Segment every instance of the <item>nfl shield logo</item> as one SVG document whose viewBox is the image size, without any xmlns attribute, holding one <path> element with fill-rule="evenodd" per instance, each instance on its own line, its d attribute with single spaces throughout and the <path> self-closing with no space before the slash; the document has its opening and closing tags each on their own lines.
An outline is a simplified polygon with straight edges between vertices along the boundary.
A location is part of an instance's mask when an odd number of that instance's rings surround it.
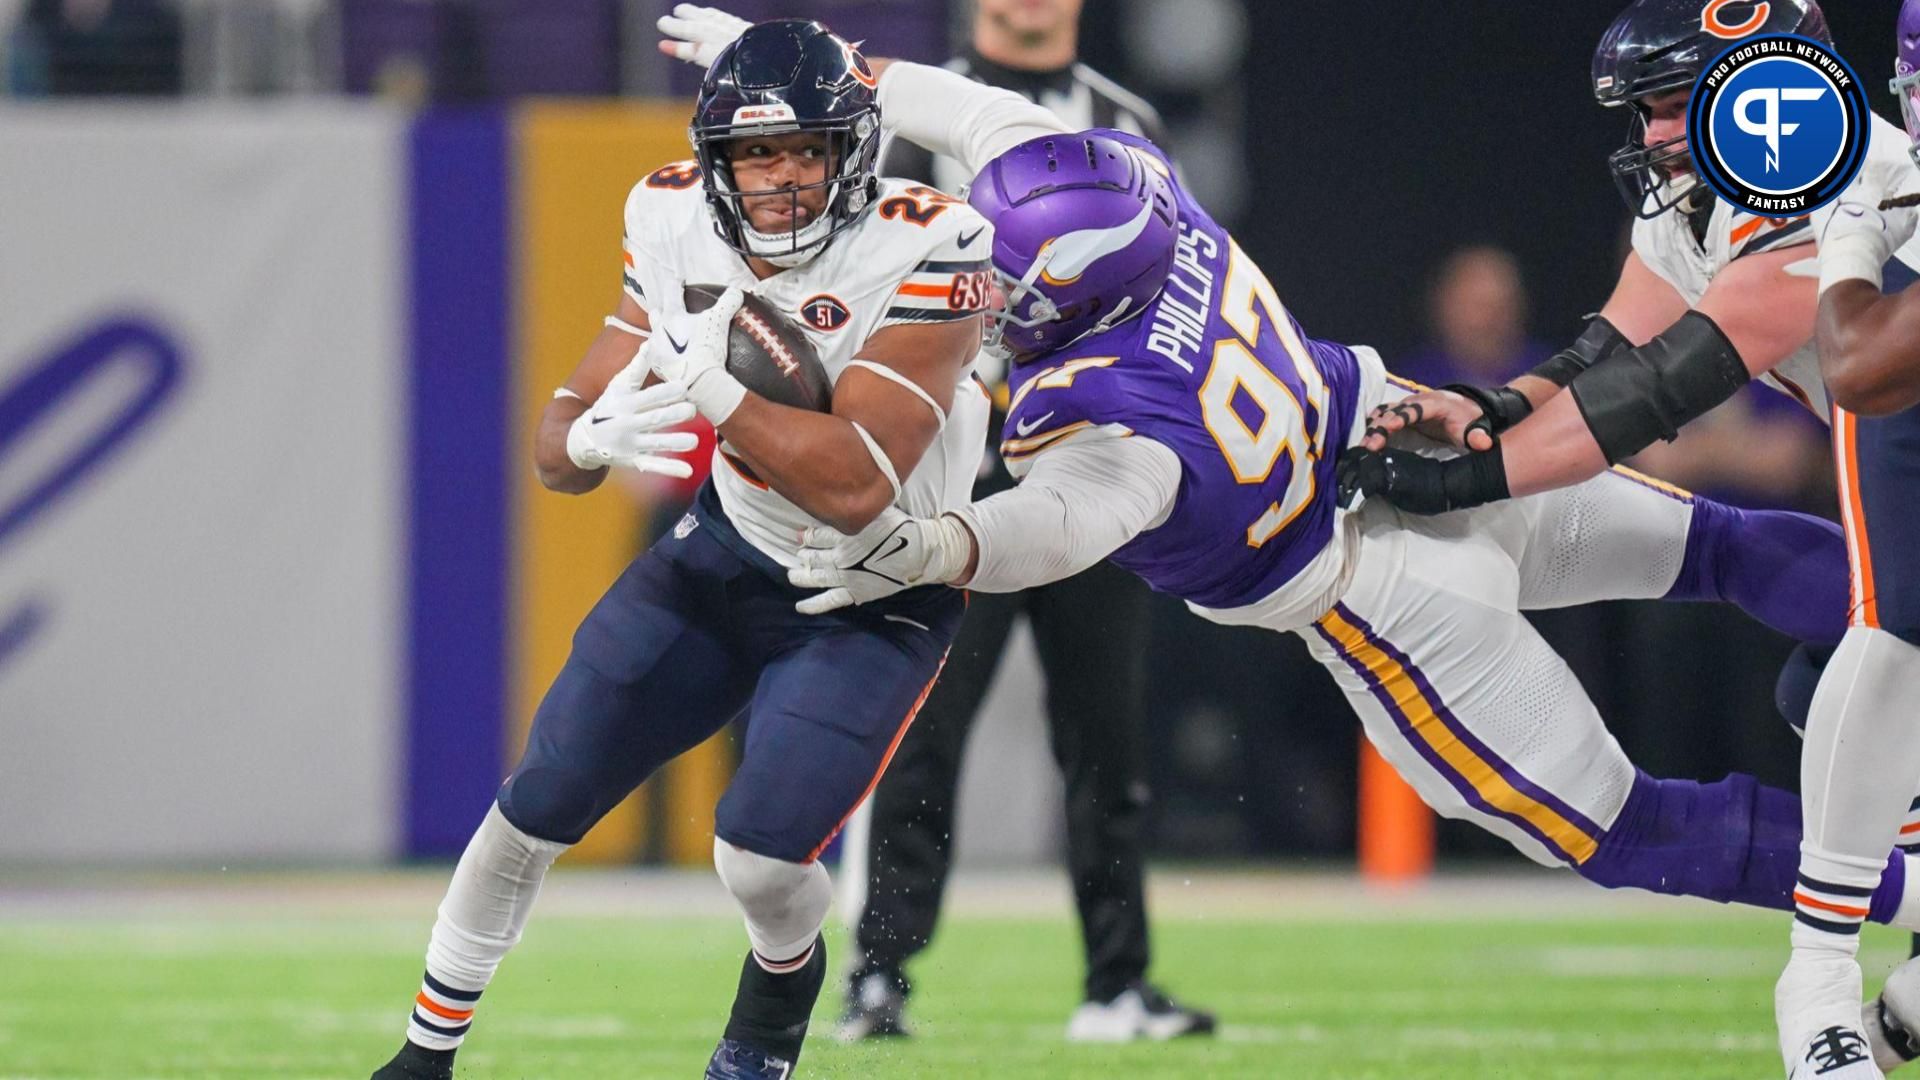
<svg viewBox="0 0 1920 1080">
<path fill-rule="evenodd" d="M 683 540 L 700 524 L 693 512 L 687 512 L 674 527 L 672 535 L 675 540 Z"/>
</svg>

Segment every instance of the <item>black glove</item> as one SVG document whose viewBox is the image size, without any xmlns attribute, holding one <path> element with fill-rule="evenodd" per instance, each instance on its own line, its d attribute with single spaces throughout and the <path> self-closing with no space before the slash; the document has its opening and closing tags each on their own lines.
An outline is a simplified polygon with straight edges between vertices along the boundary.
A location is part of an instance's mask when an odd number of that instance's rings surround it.
<svg viewBox="0 0 1920 1080">
<path fill-rule="evenodd" d="M 1482 417 L 1466 427 L 1463 437 L 1477 430 L 1485 431 L 1496 442 L 1500 434 L 1529 415 L 1533 409 L 1530 400 L 1519 391 L 1505 385 L 1487 388 L 1455 383 L 1444 386 L 1439 389 L 1458 394 L 1472 401 L 1482 409 Z"/>
<path fill-rule="evenodd" d="M 1409 513 L 1429 515 L 1474 507 L 1509 497 L 1501 448 L 1497 444 L 1491 450 L 1443 460 L 1400 449 L 1372 451 L 1357 447 L 1347 450 L 1336 466 L 1340 506 L 1351 508 L 1357 495 L 1380 498 Z"/>
</svg>

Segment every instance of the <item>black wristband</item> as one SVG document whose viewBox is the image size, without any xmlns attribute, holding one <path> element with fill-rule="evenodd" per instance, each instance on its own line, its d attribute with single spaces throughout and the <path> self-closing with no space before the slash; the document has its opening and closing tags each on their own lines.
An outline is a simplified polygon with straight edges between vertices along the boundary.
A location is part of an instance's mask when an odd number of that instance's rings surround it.
<svg viewBox="0 0 1920 1080">
<path fill-rule="evenodd" d="M 1541 378 L 1563 388 L 1569 385 L 1573 379 L 1596 363 L 1629 346 L 1627 339 L 1606 319 L 1595 315 L 1571 346 L 1559 352 L 1527 373 L 1531 376 Z"/>
<path fill-rule="evenodd" d="M 1469 384 L 1447 384 L 1442 390 L 1456 393 L 1473 401 L 1482 408 L 1483 418 L 1468 426 L 1469 432 L 1477 428 L 1496 436 L 1522 420 L 1533 411 L 1532 403 L 1523 393 L 1508 386 L 1480 387 Z"/>
<path fill-rule="evenodd" d="M 1449 510 L 1466 509 L 1509 498 L 1509 490 L 1501 447 L 1497 443 L 1492 449 L 1482 452 L 1471 452 L 1444 462 L 1441 482 Z"/>
</svg>

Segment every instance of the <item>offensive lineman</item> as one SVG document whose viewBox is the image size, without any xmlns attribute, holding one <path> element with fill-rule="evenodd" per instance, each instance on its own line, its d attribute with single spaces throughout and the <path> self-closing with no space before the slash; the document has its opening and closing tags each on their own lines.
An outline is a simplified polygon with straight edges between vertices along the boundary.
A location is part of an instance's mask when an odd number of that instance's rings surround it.
<svg viewBox="0 0 1920 1080">
<path fill-rule="evenodd" d="M 857 537 L 816 529 L 791 580 L 826 590 L 800 606 L 821 613 L 936 581 L 1001 592 L 1059 578 L 1109 556 L 1210 619 L 1299 632 L 1342 684 L 1376 746 L 1440 813 L 1477 822 L 1545 865 L 1567 865 L 1594 882 L 1788 909 L 1800 826 L 1797 799 L 1737 775 L 1713 784 L 1656 780 L 1632 768 L 1571 675 L 1518 611 L 1626 597 L 1735 598 L 1779 628 L 1797 618 L 1837 638 L 1841 597 L 1809 596 L 1796 569 L 1809 523 L 1795 515 L 1745 513 L 1616 472 L 1566 491 L 1449 519 L 1411 518 L 1378 501 L 1351 515 L 1334 506 L 1334 457 L 1358 439 L 1365 403 L 1390 395 L 1377 354 L 1306 337 L 1255 266 L 1188 196 L 1152 144 L 1117 131 L 1065 132 L 1057 119 L 1019 98 L 932 68 L 885 61 L 880 90 L 887 121 L 902 136 L 982 170 L 969 199 L 995 226 L 994 265 L 1003 289 L 989 313 L 989 342 L 1013 355 L 1015 384 L 1003 454 L 1024 480 L 1018 488 L 934 519 L 889 512 Z M 1904 894 L 1907 860 L 1894 852 L 1870 905 L 1874 918 L 1909 926 L 1920 913 Z"/>
<path fill-rule="evenodd" d="M 404 1048 L 375 1078 L 448 1077 L 480 996 L 521 931 L 549 864 L 661 764 L 706 738 L 744 710 L 749 718 L 742 763 L 716 811 L 715 868 L 744 913 L 749 944 L 730 1018 L 705 1075 L 720 1080 L 790 1077 L 827 967 L 820 933 L 831 891 L 817 856 L 873 784 L 936 675 L 963 612 L 964 596 L 947 588 L 911 589 L 878 608 L 825 619 L 794 614 L 801 592 L 782 580 L 803 530 L 823 522 L 856 531 L 891 506 L 926 515 L 966 503 L 980 458 L 988 403 L 969 372 L 980 338 L 987 265 L 981 217 L 957 200 L 874 176 L 880 132 L 872 71 L 849 45 L 816 23 L 788 19 L 747 28 L 706 73 L 690 132 L 697 160 L 664 166 L 634 186 L 625 206 L 626 272 L 617 311 L 541 419 L 533 456 L 545 485 L 579 494 L 598 486 L 610 464 L 684 474 L 692 436 L 659 434 L 699 410 L 720 432 L 713 478 L 681 525 L 627 568 L 577 631 L 571 656 L 536 712 L 527 748 L 459 863 L 434 929 Z M 750 393 L 724 369 L 729 325 L 747 289 L 806 325 L 834 385 L 831 414 L 784 407 Z M 728 286 L 719 303 L 696 317 L 684 312 L 681 289 L 688 281 Z"/>
</svg>

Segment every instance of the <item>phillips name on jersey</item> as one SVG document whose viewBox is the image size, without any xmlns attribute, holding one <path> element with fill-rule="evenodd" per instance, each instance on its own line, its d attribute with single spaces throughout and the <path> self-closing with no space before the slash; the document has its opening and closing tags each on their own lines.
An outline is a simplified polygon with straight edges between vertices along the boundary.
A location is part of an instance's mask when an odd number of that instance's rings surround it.
<svg viewBox="0 0 1920 1080">
<path fill-rule="evenodd" d="M 686 160 L 657 169 L 633 187 L 625 203 L 625 290 L 641 307 L 651 309 L 657 298 L 689 281 L 737 286 L 762 298 L 803 327 L 815 345 L 829 378 L 836 383 L 868 338 L 885 326 L 958 320 L 983 311 L 991 291 L 991 232 L 984 219 L 963 203 L 924 186 L 883 178 L 875 205 L 808 262 L 760 280 L 716 233 L 696 162 Z M 964 372 L 941 432 L 903 484 L 897 505 L 914 516 L 931 516 L 967 504 L 982 455 L 988 414 L 986 395 L 970 372 Z M 740 534 L 781 565 L 794 566 L 801 531 L 820 523 L 756 478 L 722 443 L 716 449 L 711 476 L 724 508 Z M 903 395 L 901 408 L 925 408 Z"/>
</svg>

